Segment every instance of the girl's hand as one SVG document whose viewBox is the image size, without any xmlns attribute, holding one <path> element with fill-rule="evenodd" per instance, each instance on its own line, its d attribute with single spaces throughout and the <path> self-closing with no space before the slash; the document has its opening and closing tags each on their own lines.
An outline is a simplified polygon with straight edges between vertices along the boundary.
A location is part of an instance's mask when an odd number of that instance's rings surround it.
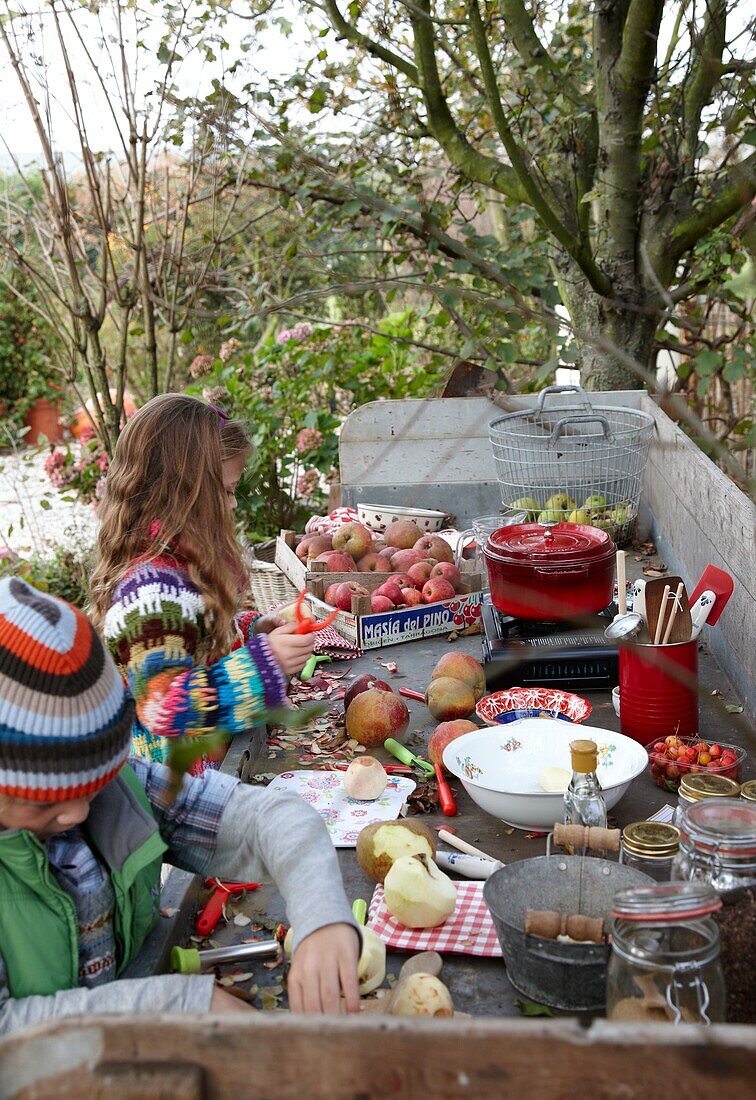
<svg viewBox="0 0 756 1100">
<path fill-rule="evenodd" d="M 297 623 L 288 623 L 274 629 L 267 635 L 269 644 L 285 675 L 289 677 L 301 671 L 313 651 L 314 635 L 310 634 L 301 635 L 295 634 Z"/>
<path fill-rule="evenodd" d="M 343 994 L 345 1010 L 350 1013 L 359 1012 L 358 965 L 360 941 L 356 931 L 350 924 L 338 923 L 323 927 L 307 936 L 296 948 L 287 980 L 287 988 L 291 1011 L 308 1014 L 338 1014 L 342 1011 L 341 998 Z"/>
<path fill-rule="evenodd" d="M 261 616 L 254 621 L 252 629 L 253 635 L 266 634 L 270 634 L 273 630 L 285 625 L 285 620 L 274 614 L 269 614 Z"/>
</svg>

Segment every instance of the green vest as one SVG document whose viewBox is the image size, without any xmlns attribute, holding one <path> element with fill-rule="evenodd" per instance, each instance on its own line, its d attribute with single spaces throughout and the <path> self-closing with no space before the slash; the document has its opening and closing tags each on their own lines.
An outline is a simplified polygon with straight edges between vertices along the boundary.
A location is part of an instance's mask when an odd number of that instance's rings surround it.
<svg viewBox="0 0 756 1100">
<path fill-rule="evenodd" d="M 48 995 L 78 986 L 79 944 L 74 902 L 59 885 L 50 868 L 43 843 L 29 830 L 0 832 L 0 949 L 6 969 L 11 996 Z M 160 871 L 166 846 L 159 833 L 148 800 L 133 771 L 126 765 L 115 779 L 102 790 L 91 803 L 87 826 L 88 840 L 109 869 L 115 894 L 114 929 L 119 975 L 133 959 L 159 916 Z"/>
</svg>

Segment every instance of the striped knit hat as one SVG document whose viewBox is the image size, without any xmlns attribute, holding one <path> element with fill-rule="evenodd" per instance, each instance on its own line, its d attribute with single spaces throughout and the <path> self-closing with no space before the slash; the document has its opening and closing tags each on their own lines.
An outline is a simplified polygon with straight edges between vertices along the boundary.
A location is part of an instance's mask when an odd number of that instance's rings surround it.
<svg viewBox="0 0 756 1100">
<path fill-rule="evenodd" d="M 118 773 L 128 752 L 134 703 L 128 698 L 117 669 L 86 616 L 69 603 L 40 592 L 16 576 L 0 580 L 0 793 L 32 801 L 58 802 L 95 794 Z"/>
</svg>

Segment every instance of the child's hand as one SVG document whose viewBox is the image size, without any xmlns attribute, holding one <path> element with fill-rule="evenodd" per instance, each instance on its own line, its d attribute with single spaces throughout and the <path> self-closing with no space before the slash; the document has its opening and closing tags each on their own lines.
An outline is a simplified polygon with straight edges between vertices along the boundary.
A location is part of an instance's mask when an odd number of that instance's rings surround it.
<svg viewBox="0 0 756 1100">
<path fill-rule="evenodd" d="M 338 1014 L 341 1010 L 340 997 L 343 993 L 346 1012 L 359 1012 L 358 965 L 360 941 L 356 931 L 350 924 L 338 923 L 323 927 L 307 936 L 295 950 L 287 982 L 289 1002 L 291 1011 L 308 1014 Z"/>
<path fill-rule="evenodd" d="M 253 635 L 268 634 L 285 624 L 285 620 L 274 614 L 269 614 L 261 616 L 254 621 L 252 631 Z"/>
<path fill-rule="evenodd" d="M 299 635 L 295 633 L 297 624 L 289 623 L 275 629 L 267 635 L 269 643 L 284 673 L 288 677 L 296 674 L 302 669 L 313 651 L 314 638 L 312 634 Z"/>
</svg>

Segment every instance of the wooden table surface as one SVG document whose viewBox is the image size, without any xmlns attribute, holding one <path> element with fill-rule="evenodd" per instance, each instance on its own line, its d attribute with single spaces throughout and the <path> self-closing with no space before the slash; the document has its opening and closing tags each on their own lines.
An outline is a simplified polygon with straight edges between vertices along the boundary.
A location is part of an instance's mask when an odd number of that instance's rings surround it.
<svg viewBox="0 0 756 1100">
<path fill-rule="evenodd" d="M 450 988 L 456 1009 L 478 1015 L 517 1016 L 519 995 L 510 984 L 502 961 L 457 955 L 445 955 L 442 978 Z M 453 820 L 438 813 L 421 817 L 431 828 L 452 823 L 460 836 L 506 863 L 545 854 L 545 838 L 530 838 L 479 809 L 456 780 L 451 780 L 460 812 Z M 451 647 L 446 635 L 368 652 L 357 660 L 324 667 L 340 671 L 348 668 L 347 684 L 362 673 L 373 673 L 391 681 L 394 686 L 424 687 L 438 658 Z M 701 737 L 745 744 L 747 735 L 723 708 L 738 702 L 718 667 L 704 647 L 700 655 L 701 710 L 700 727 Z M 278 752 L 272 760 L 259 742 L 236 737 L 222 770 L 247 776 L 259 772 L 278 773 L 299 768 L 296 752 Z M 665 803 L 676 804 L 676 796 L 662 792 L 645 772 L 637 778 L 612 812 L 619 826 L 647 817 Z M 354 849 L 340 849 L 339 860 L 348 897 L 371 899 L 374 885 L 358 866 Z M 286 920 L 282 900 L 271 885 L 247 897 L 243 910 L 251 916 Z M 587 724 L 610 730 L 620 729 L 609 692 L 584 693 L 594 707 Z M 410 710 L 410 732 L 420 731 L 426 739 L 436 724 L 423 703 L 406 700 Z M 254 972 L 253 980 L 260 988 L 280 981 L 280 970 L 267 970 L 260 964 L 243 968 Z M 245 931 L 232 924 L 218 930 L 213 938 L 222 946 L 242 939 Z M 480 659 L 481 636 L 459 638 L 450 644 Z M 387 972 L 396 974 L 407 954 L 389 953 Z M 743 768 L 743 779 L 756 775 L 752 752 Z M 379 661 L 396 661 L 397 674 L 387 674 Z M 385 762 L 393 760 L 383 749 L 373 753 Z M 412 746 L 422 756 L 423 746 Z"/>
</svg>

